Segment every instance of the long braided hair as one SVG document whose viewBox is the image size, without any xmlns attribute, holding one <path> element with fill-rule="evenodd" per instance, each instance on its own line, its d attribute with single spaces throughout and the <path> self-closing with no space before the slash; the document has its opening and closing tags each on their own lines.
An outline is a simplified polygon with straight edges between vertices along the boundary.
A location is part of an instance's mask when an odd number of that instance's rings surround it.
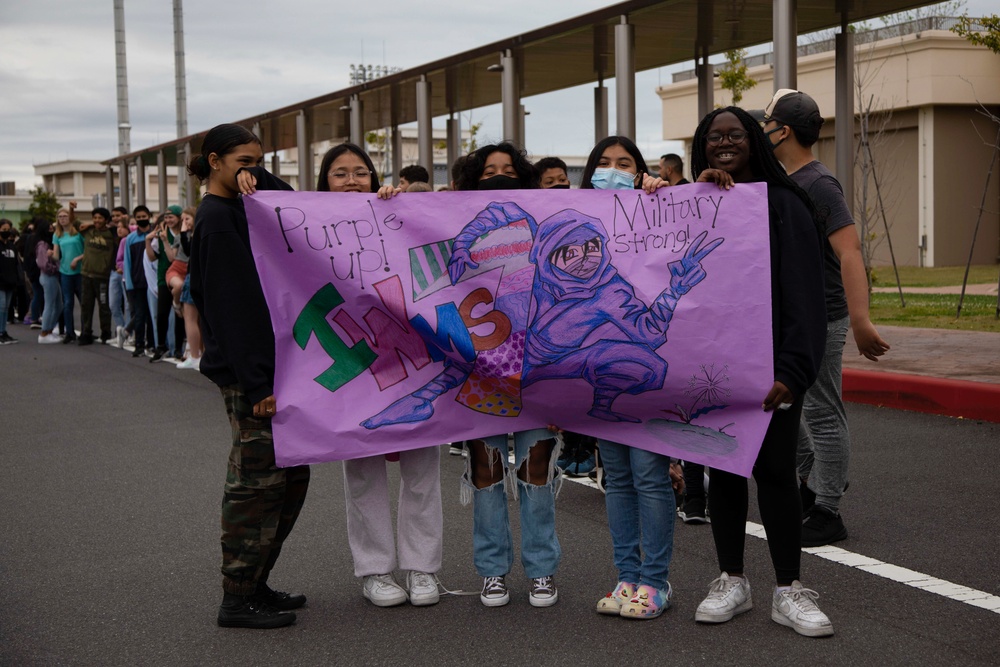
<svg viewBox="0 0 1000 667">
<path fill-rule="evenodd" d="M 750 144 L 749 165 L 755 179 L 771 185 L 788 189 L 797 195 L 805 204 L 818 228 L 817 210 L 809 196 L 802 188 L 789 177 L 784 168 L 775 156 L 773 150 L 759 123 L 742 108 L 733 106 L 715 109 L 704 117 L 698 126 L 693 137 L 691 162 L 693 178 L 697 180 L 701 172 L 709 168 L 706 149 L 707 145 L 706 137 L 714 120 L 719 114 L 728 112 L 736 116 L 747 133 L 747 140 Z"/>
</svg>

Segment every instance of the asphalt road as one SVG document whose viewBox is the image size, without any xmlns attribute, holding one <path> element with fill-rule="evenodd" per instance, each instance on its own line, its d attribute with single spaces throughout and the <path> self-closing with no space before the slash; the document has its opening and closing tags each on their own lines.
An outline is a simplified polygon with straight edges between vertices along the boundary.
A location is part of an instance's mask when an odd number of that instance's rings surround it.
<svg viewBox="0 0 1000 667">
<path fill-rule="evenodd" d="M 966 665 L 1000 663 L 1000 614 L 808 554 L 803 556 L 803 583 L 821 592 L 820 605 L 832 619 L 837 634 L 830 639 L 807 639 L 770 621 L 768 606 L 772 577 L 764 541 L 747 537 L 747 572 L 756 591 L 757 608 L 719 627 L 695 624 L 692 614 L 717 572 L 709 527 L 677 524 L 672 578 L 675 606 L 656 621 L 634 621 L 598 616 L 592 606 L 616 582 L 602 494 L 588 487 L 566 483 L 558 502 L 558 529 L 565 556 L 557 576 L 561 601 L 548 610 L 531 608 L 519 564 L 511 574 L 512 603 L 488 610 L 474 597 L 447 596 L 434 607 L 377 609 L 362 598 L 347 546 L 340 464 L 315 465 L 310 496 L 270 582 L 277 588 L 306 592 L 310 600 L 293 627 L 269 631 L 219 629 L 214 620 L 220 598 L 219 512 L 230 432 L 218 390 L 197 373 L 146 361 L 109 347 L 37 346 L 23 325 L 10 329 L 23 343 L 0 348 L 0 450 L 4 464 L 0 499 L 0 665 L 358 665 L 579 664 Z M 842 508 L 851 537 L 837 545 L 848 551 L 1000 596 L 999 425 L 861 406 L 848 406 L 854 438 L 851 487 Z M 457 502 L 463 460 L 442 450 L 446 536 L 442 582 L 450 588 L 479 591 L 471 557 L 471 510 Z"/>
</svg>

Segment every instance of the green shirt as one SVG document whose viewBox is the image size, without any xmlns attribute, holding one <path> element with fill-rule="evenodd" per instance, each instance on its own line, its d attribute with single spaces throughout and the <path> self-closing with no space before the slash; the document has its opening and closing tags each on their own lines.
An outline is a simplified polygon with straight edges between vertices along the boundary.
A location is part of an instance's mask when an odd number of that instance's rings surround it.
<svg viewBox="0 0 1000 667">
<path fill-rule="evenodd" d="M 98 231 L 94 226 L 81 233 L 84 240 L 84 245 L 82 265 L 82 274 L 89 277 L 108 278 L 115 262 L 115 249 L 113 232 L 108 228 Z"/>
</svg>

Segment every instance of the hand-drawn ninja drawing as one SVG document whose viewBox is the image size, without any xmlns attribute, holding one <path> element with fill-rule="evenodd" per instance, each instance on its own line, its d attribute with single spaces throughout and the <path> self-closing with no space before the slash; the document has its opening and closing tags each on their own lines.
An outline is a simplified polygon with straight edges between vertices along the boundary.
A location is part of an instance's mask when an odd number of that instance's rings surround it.
<svg viewBox="0 0 1000 667">
<path fill-rule="evenodd" d="M 512 320 L 512 334 L 506 343 L 508 356 L 523 344 L 523 358 L 518 359 L 519 368 L 505 368 L 501 376 L 482 353 L 473 365 L 454 362 L 424 387 L 401 399 L 362 424 L 367 428 L 426 420 L 433 414 L 432 401 L 451 389 L 480 375 L 520 378 L 516 391 L 542 380 L 582 378 L 595 388 L 589 416 L 608 421 L 642 421 L 611 409 L 620 394 L 637 394 L 662 388 L 668 365 L 655 351 L 667 341 L 667 330 L 679 299 L 707 276 L 700 262 L 724 241 L 721 237 L 702 245 L 709 232 L 705 231 L 692 242 L 681 259 L 669 263 L 670 285 L 648 306 L 636 296 L 632 285 L 619 275 L 606 248 L 608 237 L 600 220 L 572 209 L 562 210 L 538 224 L 515 203 L 491 204 L 454 238 L 448 263 L 448 283 L 457 284 L 464 275 L 483 271 L 470 250 L 475 242 L 505 227 L 527 221 L 533 239 L 528 256 L 528 267 L 502 277 L 494 305 Z M 529 293 L 523 280 L 525 271 L 533 271 Z"/>
</svg>

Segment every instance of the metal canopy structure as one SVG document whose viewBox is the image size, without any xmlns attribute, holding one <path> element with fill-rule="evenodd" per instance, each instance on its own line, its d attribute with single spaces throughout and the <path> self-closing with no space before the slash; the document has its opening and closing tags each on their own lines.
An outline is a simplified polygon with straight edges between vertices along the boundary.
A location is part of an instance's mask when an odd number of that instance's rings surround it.
<svg viewBox="0 0 1000 667">
<path fill-rule="evenodd" d="M 538 95 L 588 83 L 601 83 L 616 76 L 616 34 L 624 23 L 631 27 L 631 54 L 634 73 L 775 40 L 776 53 L 781 46 L 794 53 L 794 45 L 779 45 L 784 35 L 776 33 L 776 17 L 793 20 L 791 35 L 831 28 L 923 6 L 931 3 L 897 0 L 631 0 L 364 83 L 233 122 L 254 129 L 262 139 L 265 152 L 298 148 L 303 162 L 302 138 L 309 144 L 325 140 L 363 136 L 360 129 L 391 128 L 419 120 L 421 99 L 428 97 L 430 117 L 439 117 L 502 102 L 503 80 L 510 76 L 519 98 Z M 180 150 L 199 150 L 205 131 L 109 159 L 105 165 L 177 163 Z M 515 63 L 516 73 L 502 72 L 501 63 Z M 505 121 L 505 135 L 511 136 Z"/>
</svg>

